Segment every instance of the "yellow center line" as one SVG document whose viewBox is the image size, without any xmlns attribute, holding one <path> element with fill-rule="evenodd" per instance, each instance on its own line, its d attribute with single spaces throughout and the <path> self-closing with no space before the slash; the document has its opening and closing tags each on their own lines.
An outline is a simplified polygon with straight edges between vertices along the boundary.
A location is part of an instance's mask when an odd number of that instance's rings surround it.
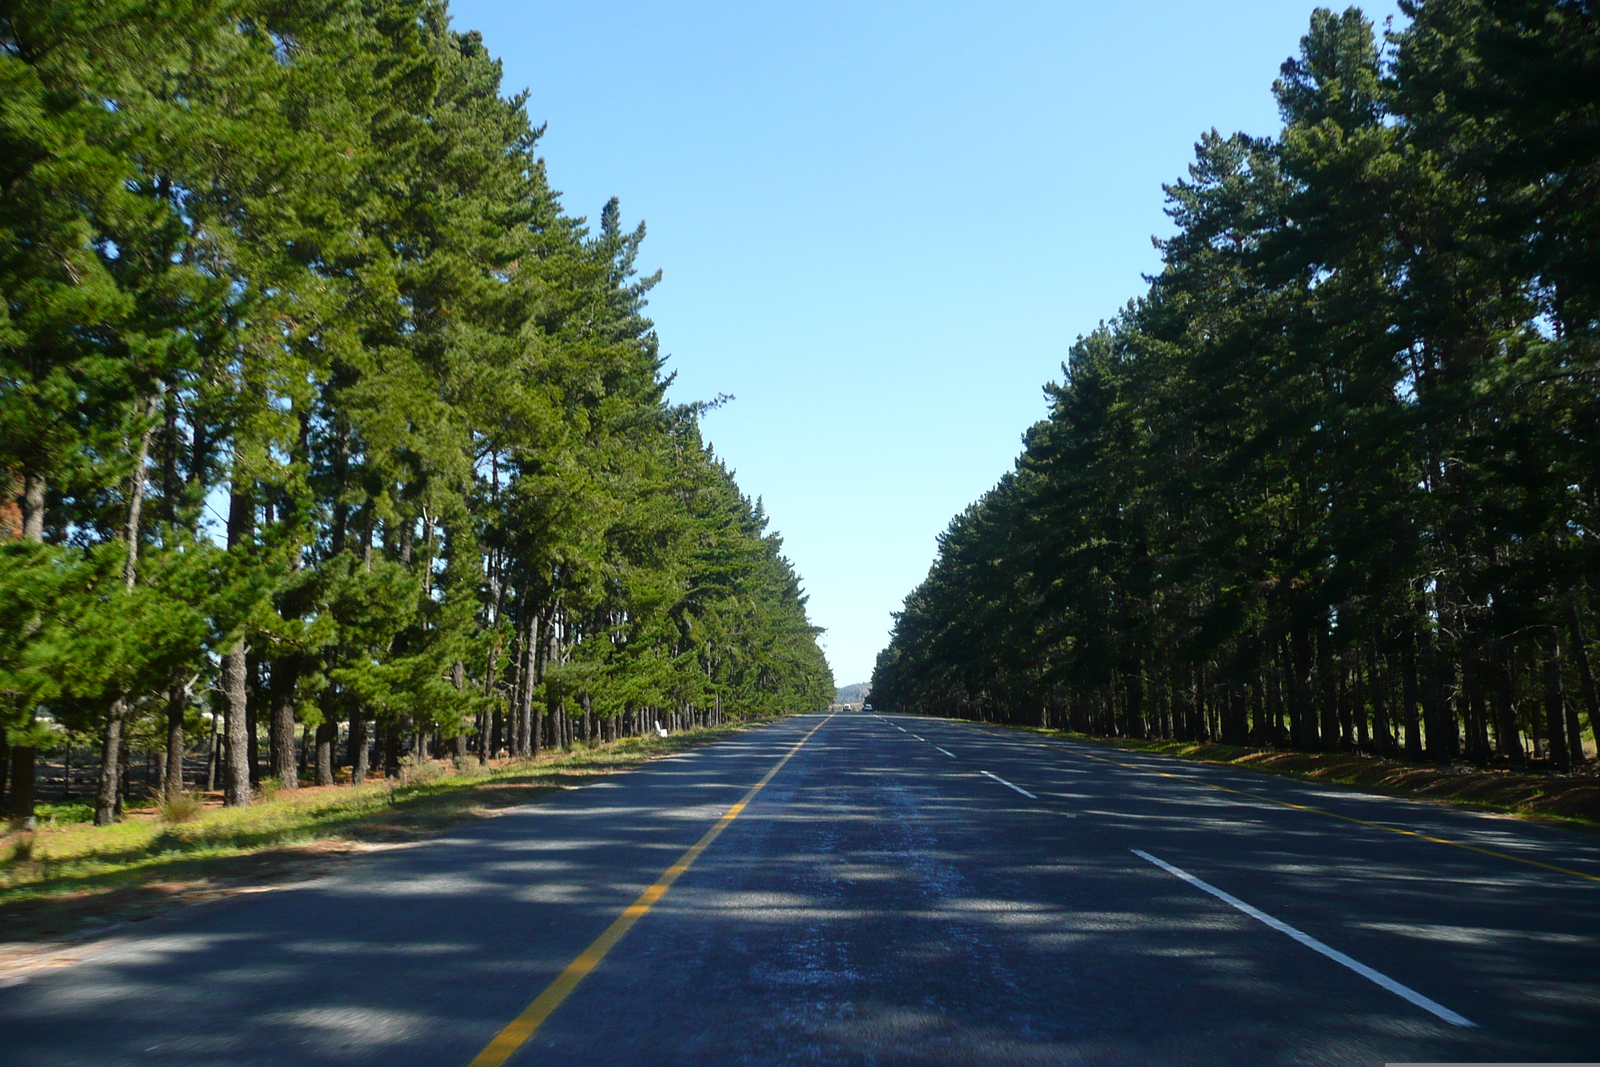
<svg viewBox="0 0 1600 1067">
<path fill-rule="evenodd" d="M 1070 749 L 1067 750 L 1081 757 L 1108 763 L 1147 774 L 1176 779 L 1302 811 L 1310 812 L 1364 826 L 1424 840 L 1584 879 L 1600 883 L 1600 876 L 1511 854 L 1349 816 L 1306 805 L 1298 804 L 1216 784 L 1194 777 L 1158 771 L 1108 758 Z"/>
<path fill-rule="evenodd" d="M 832 718 L 831 714 L 815 726 L 780 759 L 740 800 L 727 810 L 715 824 L 625 910 L 469 1063 L 468 1067 L 500 1067 L 524 1044 L 631 928 L 640 919 L 662 898 L 673 884 L 715 840 L 814 734 Z"/>
</svg>

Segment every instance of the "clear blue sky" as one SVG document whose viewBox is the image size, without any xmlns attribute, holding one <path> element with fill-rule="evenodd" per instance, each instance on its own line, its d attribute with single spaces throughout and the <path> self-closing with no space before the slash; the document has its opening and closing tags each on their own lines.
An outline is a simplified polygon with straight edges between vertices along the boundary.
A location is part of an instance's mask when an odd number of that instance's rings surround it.
<svg viewBox="0 0 1600 1067">
<path fill-rule="evenodd" d="M 1022 431 L 1045 412 L 1040 386 L 1058 375 L 1069 344 L 1143 290 L 1141 275 L 1157 268 L 1150 236 L 1167 231 L 1160 184 L 1181 174 L 1203 129 L 1271 134 L 1278 125 L 1269 85 L 1307 27 L 1313 5 L 1289 0 L 1010 3 L 1006 2 L 566 3 L 460 0 L 451 6 L 457 29 L 478 29 L 504 65 L 507 92 L 529 88 L 532 119 L 549 124 L 542 151 L 569 212 L 595 218 L 607 197 L 620 196 L 626 222 L 647 221 L 644 271 L 665 270 L 650 304 L 682 401 L 731 392 L 737 400 L 706 418 L 705 431 L 749 495 L 761 496 L 803 580 L 839 684 L 866 680 L 902 600 L 926 573 L 946 523 L 1011 467 Z M 1394 8 L 1388 3 L 1364 7 L 1380 20 Z"/>
</svg>

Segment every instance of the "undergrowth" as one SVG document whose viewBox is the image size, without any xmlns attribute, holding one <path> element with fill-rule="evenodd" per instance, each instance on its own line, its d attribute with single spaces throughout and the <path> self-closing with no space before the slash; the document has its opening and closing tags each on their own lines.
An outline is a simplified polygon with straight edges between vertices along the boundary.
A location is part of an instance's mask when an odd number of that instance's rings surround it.
<svg viewBox="0 0 1600 1067">
<path fill-rule="evenodd" d="M 1479 767 L 1469 764 L 1436 765 L 1407 763 L 1354 752 L 1296 752 L 1199 742 L 1110 738 L 1028 727 L 1032 731 L 1117 748 L 1160 754 L 1194 761 L 1228 765 L 1321 784 L 1332 784 L 1388 795 L 1441 801 L 1477 809 L 1568 822 L 1584 828 L 1600 829 L 1600 777 L 1592 773 L 1563 775 L 1535 771 Z"/>
<path fill-rule="evenodd" d="M 257 803 L 239 809 L 180 802 L 164 805 L 159 817 L 124 818 L 107 827 L 91 826 L 92 809 L 85 805 L 41 805 L 38 831 L 0 837 L 0 906 L 57 897 L 109 891 L 126 885 L 195 876 L 226 877 L 228 858 L 327 841 L 393 840 L 421 834 L 498 807 L 525 803 L 572 780 L 625 768 L 726 736 L 756 723 L 741 723 L 690 731 L 665 737 L 636 737 L 530 761 L 515 761 L 485 769 L 467 759 L 459 769 L 444 764 L 408 762 L 396 780 L 330 788 L 259 790 Z"/>
</svg>

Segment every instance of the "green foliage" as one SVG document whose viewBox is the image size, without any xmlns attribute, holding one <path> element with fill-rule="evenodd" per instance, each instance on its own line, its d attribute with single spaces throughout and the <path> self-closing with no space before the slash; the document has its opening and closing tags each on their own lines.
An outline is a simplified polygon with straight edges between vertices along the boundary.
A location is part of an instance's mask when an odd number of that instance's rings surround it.
<svg viewBox="0 0 1600 1067">
<path fill-rule="evenodd" d="M 80 803 L 41 803 L 36 806 L 35 813 L 41 825 L 46 827 L 63 826 L 92 822 L 94 812 L 91 805 Z"/>
<path fill-rule="evenodd" d="M 1412 23 L 1381 46 L 1361 12 L 1320 10 L 1273 88 L 1285 125 L 1274 139 L 1203 134 L 1186 178 L 1165 187 L 1177 234 L 1160 243 L 1164 265 L 1143 297 L 1075 346 L 1012 474 L 950 525 L 928 578 L 907 600 L 872 681 L 877 705 L 1131 735 L 1332 748 L 1520 762 L 1533 750 L 1561 768 L 1583 757 L 1579 709 L 1600 717 L 1589 653 L 1597 623 L 1595 399 L 1600 307 L 1593 299 L 1600 26 L 1590 6 L 1526 0 L 1406 3 Z"/>
<path fill-rule="evenodd" d="M 603 207 L 597 231 L 565 211 L 548 184 L 522 96 L 501 96 L 500 67 L 476 33 L 458 33 L 435 0 L 288 5 L 251 0 L 184 0 L 159 6 L 22 0 L 0 17 L 0 311 L 0 479 L 14 483 L 34 537 L 0 547 L 0 721 L 16 743 L 41 740 L 57 724 L 81 731 L 126 729 L 147 744 L 174 714 L 196 729 L 196 696 L 215 715 L 242 716 L 238 674 L 275 752 L 266 774 L 288 775 L 297 727 L 376 722 L 392 738 L 472 738 L 475 749 L 532 747 L 520 710 L 586 715 L 586 727 L 672 711 L 696 720 L 821 706 L 832 688 L 796 578 L 761 515 L 698 437 L 698 407 L 672 408 L 645 297 L 656 280 L 635 275 L 644 228 L 624 229 L 616 200 Z M 541 715 L 542 736 L 567 737 Z"/>
</svg>

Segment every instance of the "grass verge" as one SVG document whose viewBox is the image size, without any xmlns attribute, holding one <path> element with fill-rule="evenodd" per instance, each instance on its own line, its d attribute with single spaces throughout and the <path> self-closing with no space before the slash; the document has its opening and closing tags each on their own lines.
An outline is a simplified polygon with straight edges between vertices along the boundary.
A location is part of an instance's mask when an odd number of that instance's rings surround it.
<svg viewBox="0 0 1600 1067">
<path fill-rule="evenodd" d="M 1579 828 L 1600 830 L 1600 777 L 1592 773 L 1569 775 L 1479 768 L 1471 765 L 1429 766 L 1404 763 L 1357 753 L 1308 753 L 1251 748 L 1211 743 L 1106 738 L 1032 727 L 1028 731 L 1112 748 L 1160 754 L 1192 761 L 1226 765 L 1311 782 L 1344 786 L 1371 793 L 1429 800 L 1541 820 L 1557 821 Z"/>
<path fill-rule="evenodd" d="M 408 782 L 380 780 L 363 785 L 285 790 L 245 808 L 226 809 L 213 802 L 188 822 L 166 823 L 152 811 L 136 813 L 107 828 L 78 823 L 42 823 L 38 832 L 0 836 L 0 941 L 56 940 L 108 922 L 137 921 L 170 904 L 195 902 L 243 890 L 316 876 L 344 857 L 423 838 L 455 823 L 540 799 L 562 788 L 726 737 L 762 723 L 746 722 L 657 737 L 630 738 L 536 761 L 511 761 L 486 771 L 451 772 L 439 765 Z"/>
</svg>

